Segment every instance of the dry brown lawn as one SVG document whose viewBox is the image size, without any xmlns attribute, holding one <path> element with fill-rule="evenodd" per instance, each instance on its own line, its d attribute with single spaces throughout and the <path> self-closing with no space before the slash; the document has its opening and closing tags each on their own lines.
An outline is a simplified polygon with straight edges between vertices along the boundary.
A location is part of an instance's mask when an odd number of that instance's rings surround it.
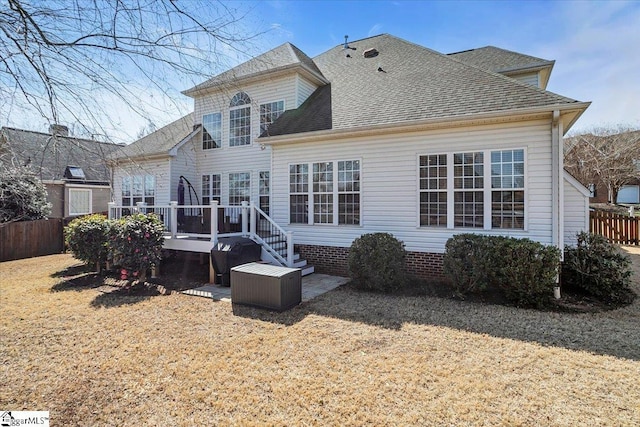
<svg viewBox="0 0 640 427">
<path fill-rule="evenodd" d="M 200 425 L 523 425 L 585 425 L 640 426 L 640 300 L 627 307 L 610 312 L 579 314 L 546 312 L 425 297 L 375 295 L 341 288 L 284 313 L 278 314 L 180 294 L 149 296 L 114 295 L 70 277 L 79 274 L 78 262 L 67 254 L 0 263 L 0 362 L 0 410 L 50 410 L 53 425 Z M 634 259 L 636 293 L 640 291 L 640 249 L 627 247 Z"/>
</svg>

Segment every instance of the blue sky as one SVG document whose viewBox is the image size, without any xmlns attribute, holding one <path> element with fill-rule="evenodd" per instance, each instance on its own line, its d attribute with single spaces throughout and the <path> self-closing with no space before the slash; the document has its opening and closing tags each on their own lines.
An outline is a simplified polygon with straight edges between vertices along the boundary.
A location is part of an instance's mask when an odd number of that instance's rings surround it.
<svg viewBox="0 0 640 427">
<path fill-rule="evenodd" d="M 257 26 L 271 29 L 260 42 L 271 48 L 289 40 L 312 57 L 342 42 L 347 34 L 352 41 L 383 33 L 388 33 L 443 53 L 448 53 L 490 45 L 556 61 L 547 90 L 581 101 L 591 101 L 592 105 L 572 129 L 578 131 L 600 126 L 624 124 L 640 128 L 640 2 L 608 1 L 497 1 L 447 1 L 433 2 L 411 1 L 267 1 L 258 3 L 248 3 Z"/>
<path fill-rule="evenodd" d="M 581 101 L 592 101 L 591 106 L 572 129 L 572 133 L 589 130 L 595 127 L 623 125 L 640 128 L 640 1 L 400 1 L 274 1 L 235 1 L 222 3 L 243 15 L 235 29 L 242 34 L 259 34 L 241 49 L 243 59 L 258 55 L 285 42 L 291 42 L 312 57 L 342 43 L 346 34 L 352 41 L 384 33 L 388 33 L 443 53 L 449 53 L 490 45 L 556 61 L 547 90 Z M 133 79 L 130 83 L 131 91 L 135 96 L 134 102 L 143 107 L 154 125 L 160 127 L 191 111 L 194 103 L 179 92 L 201 82 L 171 74 L 166 82 L 172 86 L 165 91 L 158 90 L 158 86 Z M 101 127 L 116 142 L 132 142 L 149 121 L 133 113 L 132 109 L 110 94 L 105 94 L 97 100 L 107 108 L 108 123 Z M 39 114 L 20 111 L 0 97 L 0 124 L 39 131 L 47 129 L 47 123 Z M 204 46 L 200 46 L 203 55 L 218 60 L 228 54 L 232 59 L 218 63 L 212 62 L 208 73 L 215 74 L 238 63 L 238 52 L 226 51 L 211 54 Z M 180 0 L 181 4 L 196 9 L 204 6 L 194 0 Z M 74 125 L 72 120 L 63 118 L 62 123 Z"/>
</svg>

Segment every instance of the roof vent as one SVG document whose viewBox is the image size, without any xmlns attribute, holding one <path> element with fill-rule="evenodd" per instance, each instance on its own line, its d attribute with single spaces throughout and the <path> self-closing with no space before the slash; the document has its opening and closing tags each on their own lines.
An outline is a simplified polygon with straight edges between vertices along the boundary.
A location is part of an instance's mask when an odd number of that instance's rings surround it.
<svg viewBox="0 0 640 427">
<path fill-rule="evenodd" d="M 366 58 L 372 58 L 378 56 L 379 52 L 375 48 L 371 48 L 369 49 L 368 49 L 363 52 L 363 56 Z"/>
<path fill-rule="evenodd" d="M 352 50 L 356 50 L 356 48 L 354 47 L 350 47 L 348 44 L 348 35 L 345 35 L 345 41 L 343 47 L 344 50 L 348 49 Z"/>
</svg>

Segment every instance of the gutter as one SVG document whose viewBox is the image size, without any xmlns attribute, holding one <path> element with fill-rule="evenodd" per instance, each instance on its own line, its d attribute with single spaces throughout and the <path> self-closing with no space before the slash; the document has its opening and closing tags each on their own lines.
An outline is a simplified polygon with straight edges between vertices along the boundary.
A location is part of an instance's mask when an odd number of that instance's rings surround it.
<svg viewBox="0 0 640 427">
<path fill-rule="evenodd" d="M 560 104 L 537 107 L 455 116 L 444 117 L 414 121 L 364 126 L 356 128 L 342 129 L 332 129 L 309 132 L 263 137 L 256 138 L 258 143 L 266 145 L 279 145 L 283 144 L 321 141 L 336 137 L 351 137 L 386 134 L 394 133 L 401 130 L 407 132 L 427 130 L 445 127 L 461 127 L 475 121 L 482 121 L 487 123 L 515 121 L 532 116 L 548 117 L 555 111 L 567 113 L 576 112 L 575 116 L 566 127 L 567 131 L 582 114 L 591 103 L 587 102 L 577 102 L 570 104 Z"/>
</svg>

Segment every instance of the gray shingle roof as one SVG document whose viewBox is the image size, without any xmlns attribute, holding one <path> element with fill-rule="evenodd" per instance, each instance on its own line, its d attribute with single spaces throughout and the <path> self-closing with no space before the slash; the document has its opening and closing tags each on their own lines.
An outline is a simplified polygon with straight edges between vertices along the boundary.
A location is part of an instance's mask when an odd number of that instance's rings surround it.
<svg viewBox="0 0 640 427">
<path fill-rule="evenodd" d="M 269 127 L 261 136 L 282 135 L 291 133 L 306 132 L 331 129 L 332 123 L 331 98 L 331 85 L 327 85 L 317 88 L 299 108 L 286 111 L 273 123 Z"/>
<path fill-rule="evenodd" d="M 552 66 L 555 62 L 491 46 L 484 47 L 448 54 L 449 57 L 468 63 L 489 71 L 498 72 L 503 72 L 545 66 Z"/>
<path fill-rule="evenodd" d="M 201 90 L 217 86 L 223 84 L 229 84 L 240 79 L 249 77 L 263 73 L 294 66 L 301 66 L 321 76 L 321 72 L 311 58 L 295 46 L 287 42 L 273 49 L 237 66 L 183 92 L 185 95 L 191 95 Z"/>
<path fill-rule="evenodd" d="M 498 112 L 526 108 L 575 103 L 575 100 L 542 90 L 501 75 L 473 66 L 426 48 L 386 34 L 348 43 L 357 50 L 345 50 L 341 44 L 313 59 L 323 74 L 331 83 L 331 95 L 328 102 L 326 97 L 315 101 L 331 103 L 332 129 L 353 129 L 366 126 L 393 124 L 429 119 L 456 118 L 482 113 Z M 277 120 L 271 127 L 270 135 L 289 134 L 307 131 L 298 122 L 289 121 L 286 126 L 280 124 Z M 364 58 L 363 51 L 374 47 L 380 53 L 372 58 Z M 306 106 L 307 109 L 320 109 L 320 106 Z"/>
<path fill-rule="evenodd" d="M 83 169 L 87 181 L 96 182 L 110 182 L 110 173 L 104 161 L 114 152 L 122 147 L 119 145 L 87 139 L 68 137 L 58 135 L 54 137 L 50 134 L 5 127 L 0 130 L 1 154 L 0 159 L 4 164 L 25 165 L 30 165 L 36 174 L 43 180 L 60 180 L 64 178 L 64 173 L 67 166 L 77 166 Z"/>
<path fill-rule="evenodd" d="M 113 154 L 112 158 L 116 159 L 131 158 L 160 154 L 168 155 L 170 150 L 174 147 L 193 131 L 193 112 L 183 117 L 122 148 Z"/>
</svg>

